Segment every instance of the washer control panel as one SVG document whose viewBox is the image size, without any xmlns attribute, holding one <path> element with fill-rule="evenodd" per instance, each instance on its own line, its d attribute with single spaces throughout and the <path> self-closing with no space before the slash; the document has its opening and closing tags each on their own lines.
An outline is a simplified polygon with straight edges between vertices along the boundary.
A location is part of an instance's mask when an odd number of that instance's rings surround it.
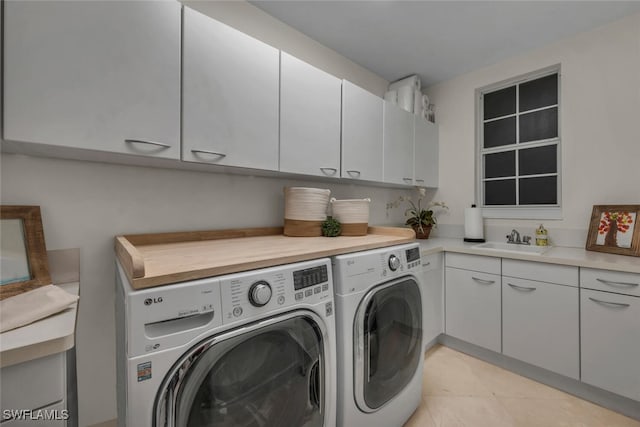
<svg viewBox="0 0 640 427">
<path fill-rule="evenodd" d="M 380 255 L 380 277 L 390 277 L 413 270 L 421 264 L 419 245 L 410 247 L 399 248 L 395 250 L 385 252 Z"/>
<path fill-rule="evenodd" d="M 230 274 L 219 278 L 220 282 L 222 302 L 222 317 L 223 323 L 229 323 L 257 316 L 263 317 L 267 312 L 301 304 L 316 304 L 333 297 L 333 290 L 330 263 L 329 259 L 323 259 L 286 265 L 241 273 Z"/>
</svg>

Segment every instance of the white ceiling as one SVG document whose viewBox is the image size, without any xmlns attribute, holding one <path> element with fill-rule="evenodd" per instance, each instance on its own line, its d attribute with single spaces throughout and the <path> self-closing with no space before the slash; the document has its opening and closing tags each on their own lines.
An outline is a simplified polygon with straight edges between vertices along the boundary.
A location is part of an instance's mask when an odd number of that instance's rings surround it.
<svg viewBox="0 0 640 427">
<path fill-rule="evenodd" d="M 421 77 L 423 85 L 427 86 L 497 62 L 520 53 L 604 24 L 634 13 L 640 13 L 640 1 L 326 1 L 255 0 L 250 2 L 273 16 L 391 82 L 416 72 Z"/>
</svg>

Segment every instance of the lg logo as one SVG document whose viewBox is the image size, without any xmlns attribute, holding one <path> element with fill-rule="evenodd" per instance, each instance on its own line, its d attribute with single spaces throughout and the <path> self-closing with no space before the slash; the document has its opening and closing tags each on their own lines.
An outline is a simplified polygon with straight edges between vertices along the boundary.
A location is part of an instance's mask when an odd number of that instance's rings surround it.
<svg viewBox="0 0 640 427">
<path fill-rule="evenodd" d="M 144 300 L 144 304 L 147 306 L 148 306 L 155 303 L 159 303 L 163 302 L 163 298 L 162 297 L 158 297 L 156 298 L 148 298 Z"/>
</svg>

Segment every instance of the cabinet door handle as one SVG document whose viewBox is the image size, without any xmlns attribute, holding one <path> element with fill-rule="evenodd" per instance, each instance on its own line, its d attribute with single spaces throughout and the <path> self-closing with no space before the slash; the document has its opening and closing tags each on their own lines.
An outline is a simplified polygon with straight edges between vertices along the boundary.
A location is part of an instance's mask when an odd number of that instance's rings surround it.
<svg viewBox="0 0 640 427">
<path fill-rule="evenodd" d="M 226 157 L 226 154 L 223 153 L 206 150 L 196 149 L 192 149 L 191 152 L 195 154 L 201 153 L 202 154 L 206 154 L 215 155 L 221 157 L 221 158 Z"/>
<path fill-rule="evenodd" d="M 495 280 L 488 280 L 479 278 L 472 276 L 472 278 L 473 280 L 478 282 L 478 283 L 490 285 L 495 283 Z"/>
<path fill-rule="evenodd" d="M 529 292 L 534 291 L 538 288 L 531 287 L 527 287 L 515 285 L 508 283 L 508 287 L 509 286 L 515 289 Z"/>
<path fill-rule="evenodd" d="M 626 282 L 621 282 L 611 281 L 599 278 L 596 278 L 597 281 L 608 285 L 614 286 L 618 286 L 635 287 L 639 286 L 640 284 L 636 283 Z"/>
<path fill-rule="evenodd" d="M 425 267 L 430 265 L 431 263 L 432 262 L 427 262 L 422 265 L 425 266 Z"/>
<path fill-rule="evenodd" d="M 171 145 L 163 143 L 153 141 L 134 139 L 125 139 L 125 143 L 134 144 L 136 143 L 145 144 L 156 146 L 164 148 L 171 148 Z"/>
<path fill-rule="evenodd" d="M 320 167 L 320 169 L 323 173 L 327 174 L 326 170 L 327 171 L 329 171 L 332 173 L 329 175 L 335 175 L 336 172 L 337 174 L 337 170 L 336 168 L 328 167 Z"/>
<path fill-rule="evenodd" d="M 626 308 L 630 306 L 630 304 L 625 303 L 621 303 L 606 301 L 601 300 L 590 297 L 589 298 L 590 300 L 600 304 L 608 305 L 616 307 Z"/>
<path fill-rule="evenodd" d="M 403 181 L 411 183 L 412 182 L 412 178 L 409 178 L 405 177 L 404 176 Z"/>
<path fill-rule="evenodd" d="M 346 172 L 350 175 L 355 175 L 356 177 L 360 177 L 361 173 L 360 171 L 356 170 L 347 170 Z"/>
<path fill-rule="evenodd" d="M 416 182 L 420 183 L 424 183 L 426 181 L 423 179 L 416 179 Z"/>
</svg>

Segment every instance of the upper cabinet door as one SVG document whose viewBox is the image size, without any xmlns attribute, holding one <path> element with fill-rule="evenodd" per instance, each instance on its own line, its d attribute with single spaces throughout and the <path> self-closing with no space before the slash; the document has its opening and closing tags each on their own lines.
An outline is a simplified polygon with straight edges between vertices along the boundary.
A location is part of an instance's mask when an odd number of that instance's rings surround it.
<svg viewBox="0 0 640 427">
<path fill-rule="evenodd" d="M 340 177 L 340 129 L 341 107 L 341 80 L 282 51 L 281 55 L 280 144 L 280 170 L 286 172 L 335 177 Z"/>
<path fill-rule="evenodd" d="M 382 181 L 383 129 L 383 100 L 361 88 L 343 79 L 342 88 L 342 143 L 341 147 L 342 163 L 341 177 L 345 178 L 360 179 L 372 181 Z"/>
<path fill-rule="evenodd" d="M 185 6 L 184 11 L 183 48 L 183 160 L 270 170 L 278 170 L 279 50 Z"/>
<path fill-rule="evenodd" d="M 414 115 L 388 102 L 384 102 L 384 135 L 383 178 L 384 182 L 399 184 L 413 185 L 413 165 Z"/>
<path fill-rule="evenodd" d="M 414 115 L 415 125 L 415 135 L 414 142 L 415 146 L 414 169 L 414 185 L 422 187 L 437 187 L 439 182 L 438 155 L 439 157 L 438 129 L 437 125 Z"/>
<path fill-rule="evenodd" d="M 4 138 L 10 140 L 177 159 L 180 155 L 180 3 L 172 1 L 126 1 L 5 1 L 4 59 Z"/>
</svg>

